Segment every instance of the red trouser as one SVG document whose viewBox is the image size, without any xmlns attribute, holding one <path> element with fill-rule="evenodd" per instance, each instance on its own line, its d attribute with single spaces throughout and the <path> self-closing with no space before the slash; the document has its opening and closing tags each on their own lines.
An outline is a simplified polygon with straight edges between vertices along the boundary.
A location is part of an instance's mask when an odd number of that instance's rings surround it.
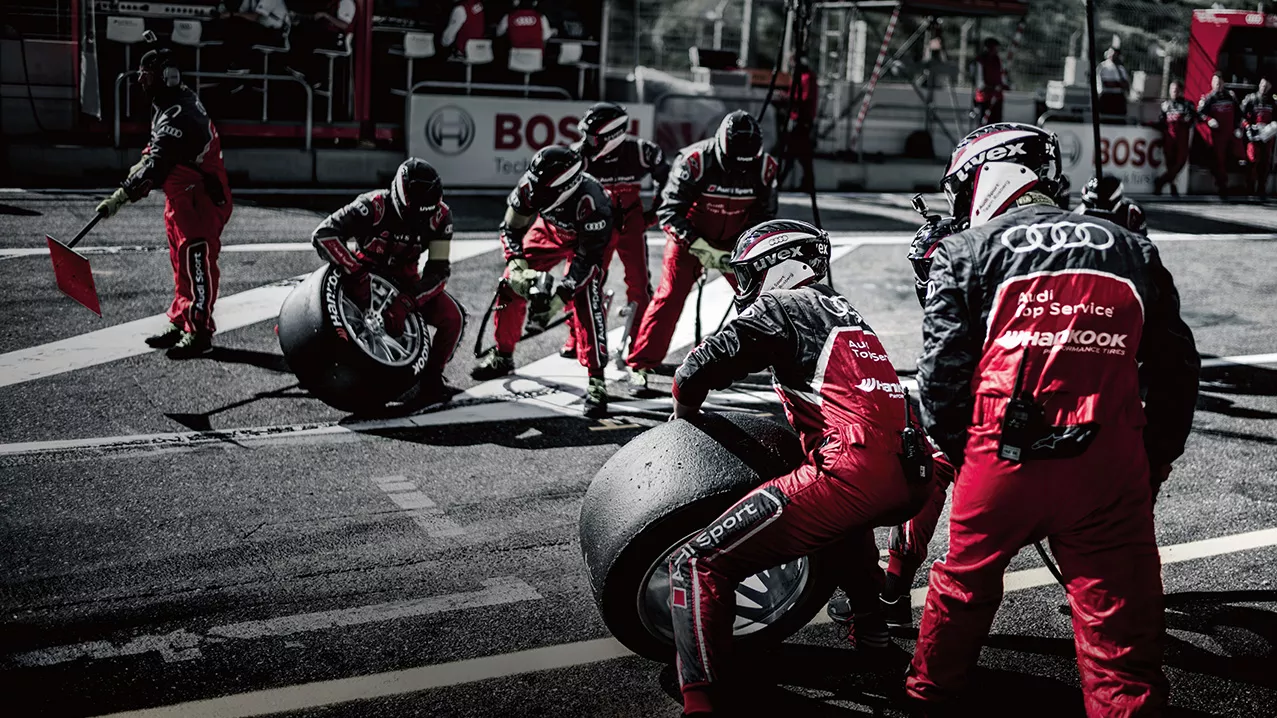
<svg viewBox="0 0 1277 718">
<path fill-rule="evenodd" d="M 642 214 L 641 204 L 626 214 L 620 229 L 614 231 L 611 242 L 604 255 L 603 270 L 606 276 L 614 253 L 620 260 L 623 267 L 627 304 L 633 304 L 634 319 L 630 326 L 630 339 L 632 343 L 637 336 L 640 322 L 652 297 L 651 279 L 648 267 L 648 251 L 645 234 L 646 226 Z M 572 321 L 570 328 L 569 344 L 576 346 L 575 325 Z"/>
<path fill-rule="evenodd" d="M 1188 159 L 1190 130 L 1186 128 L 1174 133 L 1163 133 L 1163 152 L 1167 171 L 1159 178 L 1163 184 L 1173 184 Z"/>
<path fill-rule="evenodd" d="M 216 206 L 202 189 L 176 190 L 166 188 L 165 210 L 164 219 L 175 283 L 175 296 L 166 314 L 170 322 L 188 332 L 203 331 L 211 334 L 215 329 L 213 312 L 218 290 L 219 276 L 218 261 L 221 233 L 232 212 L 232 205 L 229 200 L 221 207 Z"/>
<path fill-rule="evenodd" d="M 876 606 L 883 578 L 872 533 L 875 526 L 892 524 L 914 513 L 929 485 L 908 486 L 896 452 L 850 443 L 847 426 L 794 471 L 770 481 L 751 492 L 670 557 L 671 606 L 679 675 L 687 713 L 710 709 L 710 685 L 723 679 L 720 670 L 730 651 L 737 585 L 749 576 L 842 542 L 837 554 L 847 559 L 838 584 L 847 591 L 854 610 Z"/>
<path fill-rule="evenodd" d="M 440 375 L 454 354 L 465 325 L 466 313 L 464 307 L 440 285 L 436 288 L 434 280 L 423 280 L 416 265 L 412 264 L 387 274 L 397 285 L 401 292 L 407 293 L 415 297 L 415 310 L 429 326 L 434 327 L 429 356 L 422 376 Z"/>
<path fill-rule="evenodd" d="M 898 577 L 901 589 L 907 589 L 926 557 L 929 543 L 935 532 L 947 498 L 948 490 L 954 479 L 955 472 L 952 466 L 940 453 L 935 458 L 935 487 L 917 514 L 904 523 L 892 527 L 889 537 L 889 553 L 888 572 Z"/>
<path fill-rule="evenodd" d="M 606 336 L 606 319 L 603 312 L 601 271 L 595 269 L 578 289 L 572 299 L 573 310 L 569 319 L 571 336 L 575 338 L 578 361 L 590 371 L 601 371 L 607 361 Z M 531 270 L 548 271 L 563 261 L 571 262 L 575 252 L 568 239 L 560 235 L 538 218 L 523 237 L 524 256 Z M 522 334 L 527 308 L 527 300 L 513 292 L 506 283 L 502 283 L 494 313 L 495 338 L 497 351 L 507 354 L 511 353 Z M 502 277 L 509 277 L 508 267 Z"/>
<path fill-rule="evenodd" d="M 1266 142 L 1247 142 L 1247 157 L 1251 165 L 1252 179 L 1255 186 L 1255 192 L 1261 197 L 1266 196 L 1268 180 L 1271 169 L 1272 155 L 1274 141 L 1270 140 Z"/>
<path fill-rule="evenodd" d="M 661 365 L 666 355 L 685 302 L 703 269 L 699 259 L 686 247 L 672 238 L 668 238 L 664 250 L 662 279 L 654 297 L 644 315 L 628 360 L 629 365 L 635 369 L 651 369 Z M 724 274 L 725 279 L 735 288 L 735 277 L 731 274 Z"/>
<path fill-rule="evenodd" d="M 1149 472 L 1141 431 L 1109 422 L 1081 457 L 1012 464 L 997 458 L 997 421 L 974 428 L 954 490 L 950 522 L 950 548 L 944 561 L 933 564 L 919 637 L 906 688 L 911 697 L 942 702 L 963 690 L 1002 597 L 1004 571 L 1021 547 L 1046 536 L 1065 580 L 1072 615 L 1077 657 L 1087 714 L 1093 717 L 1161 715 L 1169 688 L 1162 669 L 1163 602 L 1159 555 L 1154 535 Z"/>
<path fill-rule="evenodd" d="M 1213 173 L 1218 191 L 1221 195 L 1226 192 L 1228 185 L 1228 167 L 1230 156 L 1230 149 L 1233 139 L 1232 130 L 1224 128 L 1222 124 L 1220 128 L 1212 129 L 1209 133 L 1208 137 L 1214 160 Z"/>
</svg>

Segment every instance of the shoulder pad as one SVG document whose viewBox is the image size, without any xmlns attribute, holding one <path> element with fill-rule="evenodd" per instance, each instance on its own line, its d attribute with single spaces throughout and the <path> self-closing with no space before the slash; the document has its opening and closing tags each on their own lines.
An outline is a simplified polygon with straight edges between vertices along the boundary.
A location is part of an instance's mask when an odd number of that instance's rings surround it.
<svg viewBox="0 0 1277 718">
<path fill-rule="evenodd" d="M 764 185 L 769 186 L 775 182 L 778 174 L 779 165 L 773 155 L 765 152 L 762 157 L 761 166 L 761 178 Z"/>
<path fill-rule="evenodd" d="M 450 209 L 446 203 L 441 202 L 438 211 L 431 217 L 430 225 L 431 230 L 437 232 L 446 226 L 449 236 L 452 230 L 451 225 Z"/>
<path fill-rule="evenodd" d="M 654 143 L 643 139 L 636 139 L 640 150 L 639 154 L 642 165 L 647 169 L 664 162 L 664 154 L 660 147 Z"/>
<path fill-rule="evenodd" d="M 682 175 L 681 179 L 698 183 L 704 174 L 704 158 L 702 148 L 693 146 L 684 151 L 685 152 L 682 156 Z"/>
<path fill-rule="evenodd" d="M 377 225 L 381 223 L 385 216 L 387 203 L 387 190 L 378 190 L 366 193 L 360 196 L 361 203 L 366 205 L 371 212 L 373 225 Z"/>
<path fill-rule="evenodd" d="M 507 202 L 508 206 L 523 214 L 531 214 L 531 187 L 522 177 L 507 197 Z"/>
</svg>

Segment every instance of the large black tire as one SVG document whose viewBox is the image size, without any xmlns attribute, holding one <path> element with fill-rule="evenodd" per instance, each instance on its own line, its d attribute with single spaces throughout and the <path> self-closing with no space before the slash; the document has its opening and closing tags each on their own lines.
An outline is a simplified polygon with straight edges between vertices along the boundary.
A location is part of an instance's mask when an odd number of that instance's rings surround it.
<svg viewBox="0 0 1277 718">
<path fill-rule="evenodd" d="M 371 344 L 385 335 L 380 330 L 380 316 L 366 316 L 344 293 L 338 271 L 332 267 L 325 267 L 315 271 L 290 293 L 282 305 L 278 321 L 278 338 L 284 357 L 303 388 L 328 405 L 356 414 L 379 411 L 414 385 L 428 358 L 430 337 L 419 315 L 413 313 L 408 316 L 404 335 L 397 339 L 385 338 L 393 344 Z M 371 280 L 374 306 L 393 298 L 397 291 L 390 282 L 374 275 Z"/>
<path fill-rule="evenodd" d="M 673 661 L 674 653 L 662 577 L 667 556 L 751 489 L 796 467 L 803 458 L 799 442 L 789 428 L 772 420 L 742 413 L 702 414 L 691 421 L 682 420 L 660 425 L 631 440 L 600 469 L 584 497 L 580 520 L 580 541 L 594 597 L 607 628 L 621 643 L 634 652 L 654 660 Z M 825 558 L 815 554 L 752 579 L 777 588 L 774 604 L 760 599 L 757 610 L 742 609 L 738 591 L 738 616 L 734 632 L 739 650 L 779 643 L 806 624 L 824 605 L 834 587 L 834 574 Z"/>
</svg>

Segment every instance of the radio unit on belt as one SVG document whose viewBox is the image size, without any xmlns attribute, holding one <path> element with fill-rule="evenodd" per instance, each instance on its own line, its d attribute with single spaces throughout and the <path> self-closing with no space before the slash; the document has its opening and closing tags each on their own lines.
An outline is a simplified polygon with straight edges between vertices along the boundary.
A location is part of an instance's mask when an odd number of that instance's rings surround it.
<svg viewBox="0 0 1277 718">
<path fill-rule="evenodd" d="M 1014 463 L 1019 463 L 1031 459 L 1058 459 L 1079 457 L 1088 447 L 1098 433 L 1100 426 L 1095 422 L 1073 425 L 1056 426 L 1047 424 L 1044 409 L 1029 391 L 1023 389 L 1026 368 L 1025 364 L 1028 346 L 1023 349 L 1011 400 L 1007 404 L 1001 425 L 998 453 L 999 458 Z"/>
<path fill-rule="evenodd" d="M 924 484 L 930 481 L 934 471 L 934 461 L 926 439 L 924 433 L 914 426 L 912 407 L 910 406 L 908 389 L 905 389 L 906 427 L 900 432 L 902 443 L 902 450 L 900 454 L 900 461 L 906 478 L 909 483 L 920 483 Z"/>
</svg>

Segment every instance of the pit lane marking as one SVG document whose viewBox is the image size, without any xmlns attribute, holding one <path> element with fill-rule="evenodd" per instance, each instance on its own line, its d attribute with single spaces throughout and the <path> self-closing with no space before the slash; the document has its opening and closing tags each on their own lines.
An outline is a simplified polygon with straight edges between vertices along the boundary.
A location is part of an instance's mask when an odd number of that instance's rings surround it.
<svg viewBox="0 0 1277 718">
<path fill-rule="evenodd" d="M 151 708 L 115 713 L 102 718 L 237 718 L 319 708 L 337 704 L 409 694 L 434 689 L 550 670 L 593 664 L 633 655 L 615 639 L 609 637 L 375 674 L 301 684 Z M 1262 548 L 1277 545 L 1277 527 L 1162 547 L 1160 551 L 1163 565 Z M 1005 575 L 1004 592 L 1013 592 L 1053 584 L 1055 580 L 1044 567 L 1011 572 Z M 911 591 L 911 605 L 916 608 L 925 604 L 926 586 Z M 828 623 L 830 619 L 822 612 L 808 626 Z"/>
<path fill-rule="evenodd" d="M 434 538 L 449 538 L 461 536 L 465 533 L 464 529 L 444 513 L 440 507 L 417 487 L 416 483 L 401 474 L 371 479 L 373 483 L 397 506 L 408 513 L 416 524 Z"/>
<path fill-rule="evenodd" d="M 157 653 L 166 664 L 202 658 L 202 648 L 230 641 L 290 636 L 335 628 L 381 623 L 442 613 L 537 600 L 543 598 L 532 586 L 519 578 L 507 576 L 481 580 L 482 590 L 434 596 L 341 609 L 246 621 L 212 627 L 201 632 L 191 632 L 184 628 L 162 635 L 141 635 L 118 641 L 101 640 L 39 649 L 9 656 L 18 665 L 33 667 L 57 665 L 83 659 L 97 660 Z"/>
</svg>

